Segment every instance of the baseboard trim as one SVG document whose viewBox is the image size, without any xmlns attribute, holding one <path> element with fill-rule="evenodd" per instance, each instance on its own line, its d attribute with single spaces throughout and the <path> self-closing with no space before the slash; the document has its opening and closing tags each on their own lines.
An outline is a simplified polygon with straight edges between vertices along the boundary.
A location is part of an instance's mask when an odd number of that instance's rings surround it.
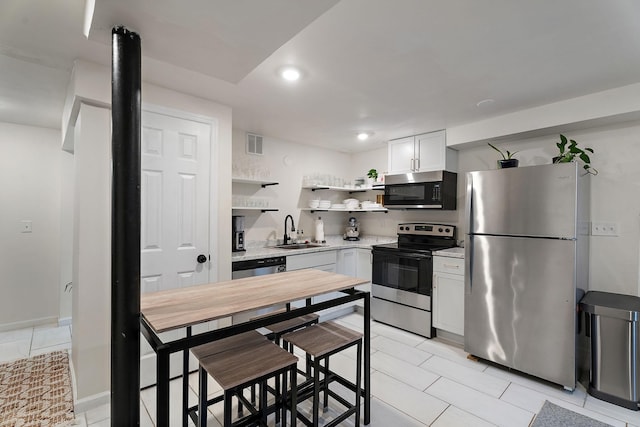
<svg viewBox="0 0 640 427">
<path fill-rule="evenodd" d="M 77 395 L 77 382 L 75 366 L 74 365 L 71 350 L 69 353 L 69 365 L 70 369 L 74 404 L 74 413 L 79 414 L 85 412 L 106 404 L 110 404 L 110 400 L 111 394 L 109 390 L 79 399 Z"/>
<path fill-rule="evenodd" d="M 105 392 L 93 395 L 74 401 L 74 412 L 77 414 L 85 412 L 106 404 L 110 404 L 110 391 Z"/>
<path fill-rule="evenodd" d="M 37 326 L 51 324 L 55 324 L 59 321 L 57 317 L 46 317 L 44 318 L 34 319 L 18 322 L 8 323 L 4 324 L 0 324 L 0 332 L 10 331 L 15 330 L 24 329 Z"/>
<path fill-rule="evenodd" d="M 58 321 L 58 326 L 70 326 L 72 323 L 72 318 L 70 317 L 67 317 L 63 318 L 59 318 Z"/>
</svg>

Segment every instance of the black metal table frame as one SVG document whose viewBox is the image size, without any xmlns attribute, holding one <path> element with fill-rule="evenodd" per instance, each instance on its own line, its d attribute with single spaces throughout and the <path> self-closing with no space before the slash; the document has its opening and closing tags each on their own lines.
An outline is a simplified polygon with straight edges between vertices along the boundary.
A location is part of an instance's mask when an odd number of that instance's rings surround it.
<svg viewBox="0 0 640 427">
<path fill-rule="evenodd" d="M 191 326 L 186 326 L 186 337 L 164 343 L 146 320 L 141 315 L 141 332 L 157 355 L 156 372 L 156 427 L 169 427 L 170 409 L 169 405 L 170 395 L 169 385 L 170 379 L 170 354 L 183 351 L 182 422 L 183 427 L 188 427 L 188 401 L 189 349 L 193 347 L 241 333 L 256 329 L 300 316 L 362 299 L 364 300 L 364 381 L 362 392 L 364 399 L 364 424 L 368 425 L 370 421 L 370 401 L 371 397 L 370 388 L 370 292 L 350 288 L 341 292 L 347 295 L 316 303 L 312 303 L 310 298 L 306 299 L 307 304 L 302 307 L 296 308 L 271 316 L 260 318 L 214 330 L 192 335 Z"/>
</svg>

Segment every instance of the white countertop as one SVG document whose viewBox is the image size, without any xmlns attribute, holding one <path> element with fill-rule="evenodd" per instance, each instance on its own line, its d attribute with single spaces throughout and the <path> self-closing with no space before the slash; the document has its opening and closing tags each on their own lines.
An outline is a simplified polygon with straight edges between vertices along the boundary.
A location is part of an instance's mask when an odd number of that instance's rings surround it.
<svg viewBox="0 0 640 427">
<path fill-rule="evenodd" d="M 433 255 L 437 256 L 441 256 L 453 258 L 459 258 L 463 259 L 465 256 L 465 249 L 461 247 L 453 247 L 455 248 L 451 248 L 437 251 L 433 252 Z"/>
<path fill-rule="evenodd" d="M 253 247 L 251 244 L 246 251 L 232 253 L 232 262 L 256 259 L 270 257 L 293 255 L 334 250 L 354 248 L 363 248 L 370 249 L 373 245 L 391 243 L 397 241 L 397 237 L 377 236 L 362 236 L 359 241 L 349 241 L 343 240 L 342 236 L 326 236 L 327 243 L 325 246 L 300 249 L 280 249 L 269 246 Z"/>
</svg>

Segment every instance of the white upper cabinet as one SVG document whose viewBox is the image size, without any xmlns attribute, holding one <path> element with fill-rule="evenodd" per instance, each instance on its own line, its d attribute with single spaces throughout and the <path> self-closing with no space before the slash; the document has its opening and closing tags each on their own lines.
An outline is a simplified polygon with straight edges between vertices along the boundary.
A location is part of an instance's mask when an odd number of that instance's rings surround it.
<svg viewBox="0 0 640 427">
<path fill-rule="evenodd" d="M 446 147 L 446 132 L 443 130 L 389 141 L 388 146 L 388 164 L 389 174 L 443 170 L 457 172 L 457 151 Z"/>
<path fill-rule="evenodd" d="M 412 136 L 390 141 L 388 143 L 388 169 L 389 173 L 395 173 L 410 172 L 414 170 L 415 158 L 415 148 L 414 137 Z"/>
</svg>

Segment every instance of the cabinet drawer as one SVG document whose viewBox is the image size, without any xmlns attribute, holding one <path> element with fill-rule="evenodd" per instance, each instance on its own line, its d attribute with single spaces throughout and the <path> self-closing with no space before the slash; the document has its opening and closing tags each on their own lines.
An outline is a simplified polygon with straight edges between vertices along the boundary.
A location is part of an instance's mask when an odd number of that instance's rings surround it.
<svg viewBox="0 0 640 427">
<path fill-rule="evenodd" d="M 295 255 L 286 256 L 286 265 L 287 271 L 290 271 L 308 268 L 315 268 L 332 264 L 335 272 L 335 266 L 337 258 L 335 249 L 328 251 L 324 251 Z"/>
<path fill-rule="evenodd" d="M 433 256 L 433 271 L 443 272 L 451 274 L 464 275 L 464 270 L 465 260 L 460 258 L 455 258 L 439 256 Z"/>
</svg>

